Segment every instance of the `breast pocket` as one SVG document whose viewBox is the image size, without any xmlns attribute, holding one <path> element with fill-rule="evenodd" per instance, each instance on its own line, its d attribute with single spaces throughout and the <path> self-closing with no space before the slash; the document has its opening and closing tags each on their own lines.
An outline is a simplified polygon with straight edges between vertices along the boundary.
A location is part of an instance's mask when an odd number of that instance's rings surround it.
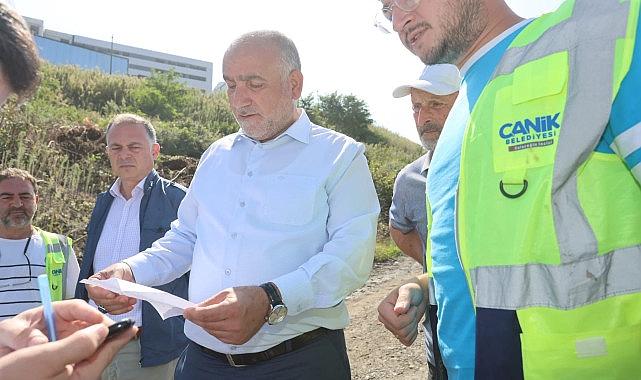
<svg viewBox="0 0 641 380">
<path fill-rule="evenodd" d="M 278 175 L 265 177 L 258 189 L 259 206 L 257 211 L 260 217 L 266 221 L 272 223 L 288 225 L 304 225 L 310 222 L 313 218 L 316 207 L 316 199 L 318 190 L 318 186 L 315 178 L 302 176 L 290 175 Z"/>
</svg>

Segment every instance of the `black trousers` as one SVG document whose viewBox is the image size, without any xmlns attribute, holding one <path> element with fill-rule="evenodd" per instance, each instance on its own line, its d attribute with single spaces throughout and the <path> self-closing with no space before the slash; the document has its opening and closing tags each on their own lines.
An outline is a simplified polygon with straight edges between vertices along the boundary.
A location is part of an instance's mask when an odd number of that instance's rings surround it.
<svg viewBox="0 0 641 380">
<path fill-rule="evenodd" d="M 351 374 L 343 330 L 332 330 L 303 347 L 299 349 L 253 365 L 242 367 L 233 367 L 227 361 L 208 354 L 202 350 L 194 343 L 190 342 L 180 357 L 175 372 L 175 380 L 227 379 L 244 380 L 271 380 L 275 379 L 284 380 L 350 380 Z"/>
</svg>

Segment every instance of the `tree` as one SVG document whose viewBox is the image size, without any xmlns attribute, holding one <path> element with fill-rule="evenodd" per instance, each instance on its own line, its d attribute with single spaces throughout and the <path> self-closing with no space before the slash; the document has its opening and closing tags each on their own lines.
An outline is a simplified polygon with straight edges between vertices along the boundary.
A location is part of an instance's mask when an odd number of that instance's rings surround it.
<svg viewBox="0 0 641 380">
<path fill-rule="evenodd" d="M 353 95 L 342 95 L 335 92 L 327 95 L 321 95 L 317 104 L 317 109 L 319 117 L 324 121 L 327 126 L 333 126 L 335 130 L 348 135 L 359 141 L 367 141 L 371 134 L 368 128 L 373 122 L 372 118 L 365 101 L 359 99 Z"/>
</svg>

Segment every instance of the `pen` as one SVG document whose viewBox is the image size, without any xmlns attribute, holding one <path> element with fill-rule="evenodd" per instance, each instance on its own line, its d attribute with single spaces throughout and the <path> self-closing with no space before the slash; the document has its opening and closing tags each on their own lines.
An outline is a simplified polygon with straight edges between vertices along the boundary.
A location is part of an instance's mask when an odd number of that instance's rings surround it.
<svg viewBox="0 0 641 380">
<path fill-rule="evenodd" d="M 41 299 L 43 307 L 43 311 L 45 320 L 47 326 L 50 343 L 56 341 L 56 330 L 53 310 L 52 307 L 51 295 L 49 289 L 49 283 L 48 278 L 46 274 L 38 275 L 38 285 Z"/>
</svg>

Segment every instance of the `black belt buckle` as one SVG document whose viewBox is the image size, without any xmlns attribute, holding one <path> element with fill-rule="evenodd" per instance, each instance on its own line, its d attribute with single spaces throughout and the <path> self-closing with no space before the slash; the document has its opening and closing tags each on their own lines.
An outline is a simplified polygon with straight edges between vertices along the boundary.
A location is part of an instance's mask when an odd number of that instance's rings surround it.
<svg viewBox="0 0 641 380">
<path fill-rule="evenodd" d="M 225 354 L 225 355 L 230 366 L 238 368 L 242 367 L 246 367 L 248 365 L 236 364 L 233 358 L 234 355 L 230 354 Z"/>
</svg>

